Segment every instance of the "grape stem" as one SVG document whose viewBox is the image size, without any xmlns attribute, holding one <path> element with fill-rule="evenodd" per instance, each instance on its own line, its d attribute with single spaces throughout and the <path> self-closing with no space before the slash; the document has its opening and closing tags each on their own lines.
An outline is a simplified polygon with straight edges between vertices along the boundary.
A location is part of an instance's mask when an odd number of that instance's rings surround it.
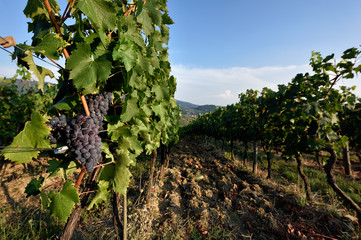
<svg viewBox="0 0 361 240">
<path fill-rule="evenodd" d="M 124 14 L 124 16 L 127 16 L 130 12 L 136 8 L 136 4 L 135 4 L 127 10 Z M 144 0 L 143 6 L 147 1 L 148 0 L 146 0 Z"/>
<path fill-rule="evenodd" d="M 55 15 L 52 10 L 50 5 L 49 0 L 44 0 L 44 3 L 46 7 L 49 14 L 51 20 L 55 28 L 56 32 L 57 33 L 61 36 L 62 36 L 59 24 L 58 24 L 56 19 L 55 16 Z M 69 54 L 67 50 L 65 49 L 67 48 L 63 48 L 63 52 L 66 59 L 70 58 L 69 57 Z"/>
<path fill-rule="evenodd" d="M 75 3 L 75 0 L 74 0 L 70 2 L 69 1 L 66 8 L 61 19 L 61 22 L 63 22 L 69 17 L 70 17 L 71 10 L 73 7 Z"/>
<path fill-rule="evenodd" d="M 94 166 L 94 169 L 97 168 L 108 165 L 113 163 L 115 162 L 110 162 L 102 164 L 101 164 Z"/>
<path fill-rule="evenodd" d="M 49 3 L 49 0 L 44 0 L 44 2 L 50 17 L 52 22 L 55 27 L 57 33 L 61 36 L 62 36 L 59 25 L 55 18 L 55 14 L 53 12 Z M 80 96 L 85 112 L 87 116 L 90 116 L 90 114 L 87 103 L 85 99 L 84 95 L 80 94 Z M 69 57 L 69 54 L 65 47 L 64 49 L 63 47 L 63 52 L 66 59 L 70 58 Z M 75 0 L 74 0 L 71 2 L 71 6 L 67 9 L 69 14 L 75 2 Z M 66 16 L 65 14 L 65 18 L 68 17 L 68 13 Z"/>
<path fill-rule="evenodd" d="M 81 171 L 79 175 L 76 183 L 75 186 L 76 189 L 79 189 L 81 182 L 83 177 L 86 172 L 86 170 L 85 166 L 82 166 Z"/>
<path fill-rule="evenodd" d="M 80 96 L 84 109 L 87 116 L 90 116 L 90 112 L 88 106 L 84 95 L 82 94 L 80 94 Z"/>
<path fill-rule="evenodd" d="M 96 192 L 93 190 L 91 191 L 86 191 L 79 193 L 79 195 L 90 194 L 88 193 L 92 193 Z"/>
</svg>

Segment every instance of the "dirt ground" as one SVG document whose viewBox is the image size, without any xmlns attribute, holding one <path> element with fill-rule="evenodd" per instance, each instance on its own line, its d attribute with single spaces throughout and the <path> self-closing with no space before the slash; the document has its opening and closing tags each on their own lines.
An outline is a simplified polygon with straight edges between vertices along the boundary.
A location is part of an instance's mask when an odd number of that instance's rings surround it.
<svg viewBox="0 0 361 240">
<path fill-rule="evenodd" d="M 149 205 L 145 205 L 145 199 L 139 196 L 137 186 L 129 188 L 129 199 L 132 203 L 128 210 L 128 223 L 129 239 L 358 239 L 356 218 L 350 213 L 342 209 L 335 209 L 330 212 L 328 207 L 317 203 L 308 204 L 300 206 L 297 185 L 280 185 L 252 174 L 242 169 L 241 163 L 232 161 L 225 158 L 223 153 L 211 145 L 203 143 L 199 140 L 183 137 L 171 153 L 169 166 L 165 171 L 163 179 L 157 179 L 152 189 L 153 194 Z M 0 204 L 2 208 L 16 205 L 24 207 L 39 204 L 39 200 L 34 197 L 30 199 L 25 198 L 24 190 L 31 177 L 24 174 L 20 178 L 15 177 L 24 171 L 20 164 L 15 169 L 9 168 L 3 176 L 0 188 Z M 103 231 L 113 232 L 111 210 L 109 214 L 93 220 L 94 226 L 102 226 Z M 73 239 L 94 239 L 89 233 L 93 229 L 88 219 L 86 224 L 81 223 Z M 103 239 L 113 239 L 115 235 Z"/>
<path fill-rule="evenodd" d="M 171 156 L 171 163 L 165 174 L 163 181 L 158 181 L 153 190 L 154 195 L 151 205 L 138 211 L 130 216 L 130 222 L 139 223 L 133 230 L 134 237 L 140 239 L 151 239 L 158 235 L 158 239 L 191 239 L 190 233 L 201 238 L 214 238 L 217 234 L 229 239 L 357 239 L 355 232 L 357 226 L 356 219 L 340 208 L 337 215 L 333 215 L 324 207 L 315 203 L 301 207 L 298 203 L 298 191 L 296 185 L 282 186 L 253 175 L 246 171 L 233 162 L 225 158 L 222 153 L 211 146 L 192 139 L 182 138 Z"/>
</svg>

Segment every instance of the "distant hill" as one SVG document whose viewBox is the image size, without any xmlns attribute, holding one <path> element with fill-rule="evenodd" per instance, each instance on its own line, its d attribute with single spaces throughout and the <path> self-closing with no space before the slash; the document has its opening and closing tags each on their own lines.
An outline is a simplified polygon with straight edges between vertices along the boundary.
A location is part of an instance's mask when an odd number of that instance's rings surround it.
<svg viewBox="0 0 361 240">
<path fill-rule="evenodd" d="M 183 101 L 177 100 L 177 105 L 179 105 L 182 112 L 182 116 L 180 120 L 180 125 L 182 126 L 186 125 L 191 121 L 195 119 L 201 114 L 203 114 L 214 111 L 218 106 L 214 105 L 198 105 Z"/>
<path fill-rule="evenodd" d="M 179 105 L 183 115 L 193 115 L 197 116 L 201 114 L 203 114 L 214 111 L 217 107 L 216 105 L 198 105 L 183 101 L 177 100 L 177 104 Z"/>
</svg>

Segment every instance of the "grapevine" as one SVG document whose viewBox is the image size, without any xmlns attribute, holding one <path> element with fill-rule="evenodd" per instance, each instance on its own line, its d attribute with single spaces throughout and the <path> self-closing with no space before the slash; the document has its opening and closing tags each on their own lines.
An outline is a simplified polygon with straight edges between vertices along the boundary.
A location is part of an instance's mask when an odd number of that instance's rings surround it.
<svg viewBox="0 0 361 240">
<path fill-rule="evenodd" d="M 27 195 L 40 195 L 44 207 L 49 209 L 52 215 L 64 221 L 76 223 L 74 218 L 68 219 L 71 213 L 80 216 L 77 211 L 85 207 L 89 195 L 93 196 L 88 208 L 95 207 L 102 202 L 110 200 L 110 195 L 114 193 L 125 195 L 131 178 L 130 166 L 134 165 L 139 155 L 144 154 L 151 155 L 162 145 L 166 146 L 178 140 L 178 123 L 180 112 L 175 100 L 176 80 L 170 73 L 167 48 L 169 37 L 169 27 L 173 22 L 168 13 L 166 0 L 135 1 L 81 0 L 70 0 L 62 13 L 57 0 L 28 0 L 24 13 L 30 19 L 29 30 L 33 35 L 31 45 L 17 43 L 12 59 L 17 59 L 18 65 L 26 68 L 39 79 L 39 90 L 43 89 L 45 77 L 54 77 L 53 72 L 34 63 L 33 57 L 48 58 L 60 68 L 56 86 L 57 94 L 47 113 L 33 112 L 31 118 L 9 146 L 2 151 L 4 158 L 19 163 L 25 163 L 37 157 L 43 149 L 57 149 L 49 162 L 50 179 L 62 170 L 65 184 L 57 193 L 49 192 L 43 187 L 44 179 L 33 179 L 31 183 L 37 188 L 28 188 Z M 86 172 L 90 173 L 95 188 L 91 189 L 81 184 Z M 74 185 L 68 180 L 74 166 L 82 169 Z M 13 151 L 20 148 L 30 148 L 35 149 L 28 152 Z M 65 67 L 56 62 L 61 59 L 65 59 Z M 63 235 L 71 236 L 71 231 Z"/>
<path fill-rule="evenodd" d="M 237 140 L 244 143 L 246 151 L 248 142 L 260 143 L 267 155 L 268 169 L 268 178 L 271 178 L 271 149 L 281 151 L 283 158 L 293 158 L 297 160 L 297 170 L 304 183 L 307 200 L 312 202 L 312 195 L 309 181 L 303 170 L 304 161 L 303 154 L 318 155 L 320 151 L 329 152 L 329 159 L 323 166 L 329 184 L 342 200 L 356 212 L 360 223 L 361 221 L 361 207 L 352 199 L 337 185 L 333 170 L 337 160 L 342 153 L 348 153 L 347 148 L 350 143 L 355 149 L 359 150 L 359 132 L 355 132 L 359 125 L 359 112 L 361 99 L 357 98 L 351 91 L 355 88 L 340 87 L 339 91 L 334 85 L 341 79 L 351 79 L 361 71 L 361 67 L 357 61 L 361 53 L 361 49 L 351 48 L 344 52 L 339 61 L 334 60 L 334 53 L 323 58 L 320 53 L 312 53 L 310 64 L 315 74 L 297 74 L 288 85 L 279 85 L 277 91 L 266 88 L 261 91 L 249 90 L 239 95 L 239 102 L 200 117 L 192 122 L 185 130 L 190 133 L 209 136 L 226 141 L 232 142 Z M 253 172 L 257 163 L 254 156 Z"/>
</svg>

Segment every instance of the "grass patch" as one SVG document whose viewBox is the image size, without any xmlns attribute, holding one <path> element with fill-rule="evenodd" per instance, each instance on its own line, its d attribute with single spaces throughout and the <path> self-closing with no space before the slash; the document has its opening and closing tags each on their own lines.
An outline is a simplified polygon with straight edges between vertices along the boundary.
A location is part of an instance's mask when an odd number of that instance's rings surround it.
<svg viewBox="0 0 361 240">
<path fill-rule="evenodd" d="M 311 192 L 321 199 L 324 202 L 331 205 L 338 205 L 342 204 L 341 200 L 327 183 L 326 176 L 322 168 L 304 166 L 304 171 L 309 180 L 311 188 Z M 281 184 L 285 185 L 292 184 L 296 184 L 301 192 L 303 192 L 303 183 L 298 174 L 296 162 L 291 160 L 285 160 L 272 154 L 272 179 Z M 336 175 L 336 182 L 339 187 L 359 205 L 361 206 L 361 182 L 341 175 Z M 267 171 L 268 165 L 266 158 L 266 154 L 261 150 L 258 154 L 258 167 L 264 171 Z M 244 146 L 236 146 L 235 152 L 240 154 L 243 157 Z M 248 151 L 248 163 L 251 163 L 253 158 L 253 151 Z M 358 162 L 359 160 L 356 155 L 351 155 L 351 160 Z M 229 157 L 227 152 L 224 157 Z M 240 162 L 244 162 L 242 158 Z"/>
<path fill-rule="evenodd" d="M 0 239 L 36 239 L 58 239 L 58 237 L 63 230 L 64 224 L 57 219 L 49 216 L 47 213 L 44 213 L 39 210 L 25 209 L 21 209 L 19 208 L 14 211 L 9 209 L 0 209 Z"/>
<path fill-rule="evenodd" d="M 310 183 L 312 193 L 319 197 L 325 202 L 332 205 L 339 205 L 341 200 L 327 183 L 326 176 L 322 169 L 318 169 L 313 167 L 304 167 L 304 171 L 308 178 Z M 280 183 L 285 184 L 285 179 L 290 183 L 297 184 L 302 191 L 302 182 L 298 176 L 297 165 L 294 161 L 275 160 L 273 159 L 272 165 L 272 169 L 273 179 Z M 359 205 L 361 205 L 361 182 L 345 177 L 341 175 L 336 175 L 336 182 L 341 189 L 348 195 Z M 267 164 L 262 163 L 261 167 L 266 168 Z"/>
</svg>

